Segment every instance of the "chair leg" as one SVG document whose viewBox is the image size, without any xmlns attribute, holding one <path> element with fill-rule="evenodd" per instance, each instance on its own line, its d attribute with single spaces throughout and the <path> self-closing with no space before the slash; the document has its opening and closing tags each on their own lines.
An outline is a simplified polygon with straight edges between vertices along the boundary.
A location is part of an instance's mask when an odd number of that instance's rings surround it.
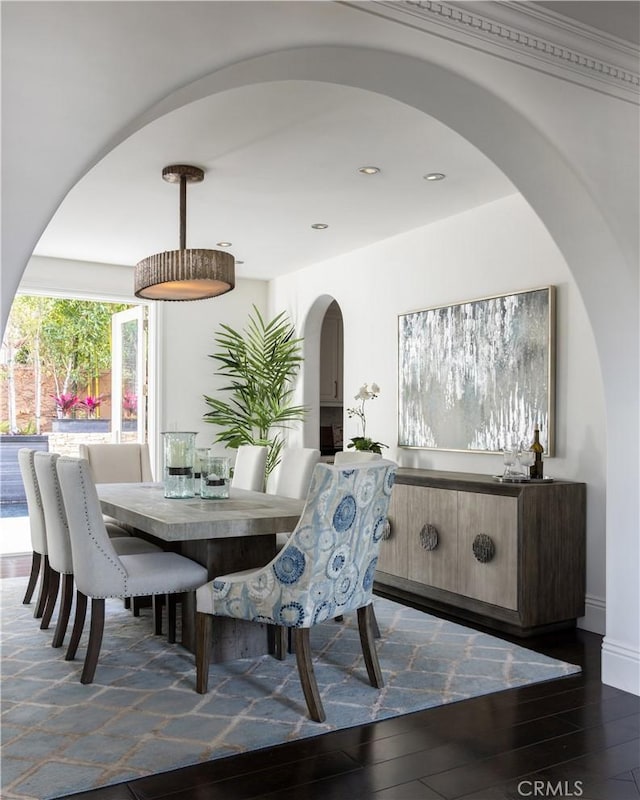
<svg viewBox="0 0 640 800">
<path fill-rule="evenodd" d="M 208 689 L 208 677 L 213 636 L 213 616 L 206 613 L 196 612 L 196 691 L 201 694 L 206 694 Z"/>
<path fill-rule="evenodd" d="M 375 639 L 380 639 L 381 635 L 374 608 L 373 603 L 369 606 L 371 610 L 371 622 L 373 635 Z"/>
<path fill-rule="evenodd" d="M 153 611 L 155 635 L 162 635 L 162 618 L 163 608 L 165 601 L 165 595 L 153 595 Z"/>
<path fill-rule="evenodd" d="M 34 614 L 34 618 L 40 619 L 43 616 L 45 607 L 49 592 L 51 572 L 48 556 L 45 554 L 43 561 L 43 569 L 39 595 Z"/>
<path fill-rule="evenodd" d="M 81 684 L 88 684 L 92 683 L 96 669 L 103 636 L 105 613 L 105 600 L 102 598 L 92 598 L 91 611 L 90 634 L 81 679 Z"/>
<path fill-rule="evenodd" d="M 380 639 L 380 629 L 378 625 L 378 621 L 376 618 L 376 613 L 374 608 L 372 604 L 371 609 L 371 628 L 373 632 L 373 639 Z M 334 617 L 334 622 L 344 622 L 344 618 L 341 613 L 339 617 Z"/>
<path fill-rule="evenodd" d="M 40 626 L 40 629 L 48 629 L 51 620 L 58 596 L 60 580 L 60 573 L 51 568 L 50 571 L 49 587 L 48 594 Z"/>
<path fill-rule="evenodd" d="M 277 625 L 267 625 L 268 652 L 276 659 L 282 661 L 286 659 L 287 652 L 291 652 L 291 648 L 287 646 L 287 636 L 287 631 L 291 631 L 289 627 Z"/>
<path fill-rule="evenodd" d="M 152 608 L 153 604 L 153 596 L 149 595 L 142 596 L 138 596 L 130 598 L 130 607 L 134 617 L 139 617 L 141 609 L 148 608 Z"/>
<path fill-rule="evenodd" d="M 312 663 L 309 633 L 310 628 L 293 628 L 293 641 L 300 680 L 310 716 L 315 722 L 323 722 L 326 718 L 319 692 Z"/>
<path fill-rule="evenodd" d="M 383 688 L 384 682 L 375 646 L 372 622 L 372 604 L 366 606 L 358 608 L 357 613 L 359 633 L 366 668 L 371 685 L 377 688 Z"/>
<path fill-rule="evenodd" d="M 38 578 L 42 558 L 40 553 L 33 551 L 32 554 L 32 559 L 31 570 L 27 588 L 23 600 L 23 604 L 28 604 L 31 602 Z"/>
<path fill-rule="evenodd" d="M 167 600 L 167 618 L 168 632 L 167 637 L 168 643 L 173 644 L 176 642 L 176 631 L 177 609 L 177 605 L 180 599 L 181 595 L 177 594 L 169 594 Z"/>
<path fill-rule="evenodd" d="M 57 648 L 62 646 L 67 628 L 72 604 L 73 594 L 73 574 L 66 574 L 62 576 L 62 585 L 60 605 L 57 623 L 52 643 L 52 647 Z"/>
<path fill-rule="evenodd" d="M 381 638 L 380 630 L 375 615 L 375 611 L 372 604 L 371 609 L 372 616 L 371 619 L 372 629 L 374 638 L 378 639 Z M 335 616 L 334 621 L 343 623 L 344 619 L 343 615 L 340 615 L 336 617 Z"/>
<path fill-rule="evenodd" d="M 71 637 L 65 657 L 65 660 L 74 660 L 80 640 L 83 631 L 87 605 L 87 596 L 76 589 L 76 608 L 74 620 L 74 624 Z"/>
</svg>

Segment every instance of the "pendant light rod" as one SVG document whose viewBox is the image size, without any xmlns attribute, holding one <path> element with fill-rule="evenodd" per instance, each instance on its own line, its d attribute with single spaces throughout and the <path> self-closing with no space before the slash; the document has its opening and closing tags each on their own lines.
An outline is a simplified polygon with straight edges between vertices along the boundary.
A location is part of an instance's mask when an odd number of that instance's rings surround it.
<svg viewBox="0 0 640 800">
<path fill-rule="evenodd" d="M 187 183 L 193 183 L 202 182 L 204 178 L 204 171 L 200 168 L 188 165 L 171 165 L 164 168 L 162 174 L 162 178 L 169 183 L 180 183 L 179 236 L 181 250 L 186 250 L 186 226 L 187 204 Z"/>
<path fill-rule="evenodd" d="M 182 175 L 180 179 L 180 249 L 186 249 L 186 224 L 187 190 L 187 181 L 186 176 Z"/>
</svg>

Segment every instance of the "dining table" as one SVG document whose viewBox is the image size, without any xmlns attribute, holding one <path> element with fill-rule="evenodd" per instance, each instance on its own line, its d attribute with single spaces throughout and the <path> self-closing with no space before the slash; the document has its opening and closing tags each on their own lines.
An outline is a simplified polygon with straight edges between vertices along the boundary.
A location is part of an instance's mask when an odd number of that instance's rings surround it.
<svg viewBox="0 0 640 800">
<path fill-rule="evenodd" d="M 230 497 L 223 499 L 202 499 L 198 496 L 181 499 L 165 498 L 163 483 L 114 483 L 96 485 L 103 513 L 134 529 L 135 533 L 169 550 L 193 559 L 207 568 L 209 579 L 237 571 L 260 567 L 268 563 L 276 554 L 276 534 L 293 531 L 303 510 L 304 501 L 266 493 L 230 488 Z M 225 617 L 215 617 L 211 661 L 218 662 L 261 655 L 274 650 L 273 626 Z M 195 593 L 185 593 L 182 599 L 181 644 L 195 653 Z"/>
</svg>

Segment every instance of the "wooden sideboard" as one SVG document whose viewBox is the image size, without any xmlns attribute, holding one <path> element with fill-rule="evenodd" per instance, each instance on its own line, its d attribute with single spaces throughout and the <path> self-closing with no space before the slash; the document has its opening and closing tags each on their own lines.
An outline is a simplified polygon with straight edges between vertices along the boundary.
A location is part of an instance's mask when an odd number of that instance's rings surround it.
<svg viewBox="0 0 640 800">
<path fill-rule="evenodd" d="M 528 636 L 551 629 L 572 626 L 585 610 L 586 484 L 560 480 L 517 484 L 500 482 L 489 476 L 463 473 L 399 468 L 390 503 L 388 538 L 382 543 L 375 582 L 376 592 L 521 636 Z"/>
</svg>

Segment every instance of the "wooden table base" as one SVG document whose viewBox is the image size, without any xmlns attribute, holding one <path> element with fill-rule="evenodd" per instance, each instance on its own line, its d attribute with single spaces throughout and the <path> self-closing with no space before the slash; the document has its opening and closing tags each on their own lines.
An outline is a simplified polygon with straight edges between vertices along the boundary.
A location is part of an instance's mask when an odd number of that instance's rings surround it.
<svg viewBox="0 0 640 800">
<path fill-rule="evenodd" d="M 244 539 L 236 538 L 200 540 L 193 542 L 186 541 L 178 542 L 178 552 L 207 567 L 209 579 L 232 572 L 263 566 L 273 558 L 276 548 L 275 535 L 262 535 Z M 274 652 L 274 641 L 273 626 L 222 617 L 214 617 L 214 627 L 211 659 L 213 663 L 262 655 L 268 652 Z M 184 597 L 182 605 L 182 643 L 190 652 L 195 652 L 195 594 L 191 593 Z"/>
</svg>

